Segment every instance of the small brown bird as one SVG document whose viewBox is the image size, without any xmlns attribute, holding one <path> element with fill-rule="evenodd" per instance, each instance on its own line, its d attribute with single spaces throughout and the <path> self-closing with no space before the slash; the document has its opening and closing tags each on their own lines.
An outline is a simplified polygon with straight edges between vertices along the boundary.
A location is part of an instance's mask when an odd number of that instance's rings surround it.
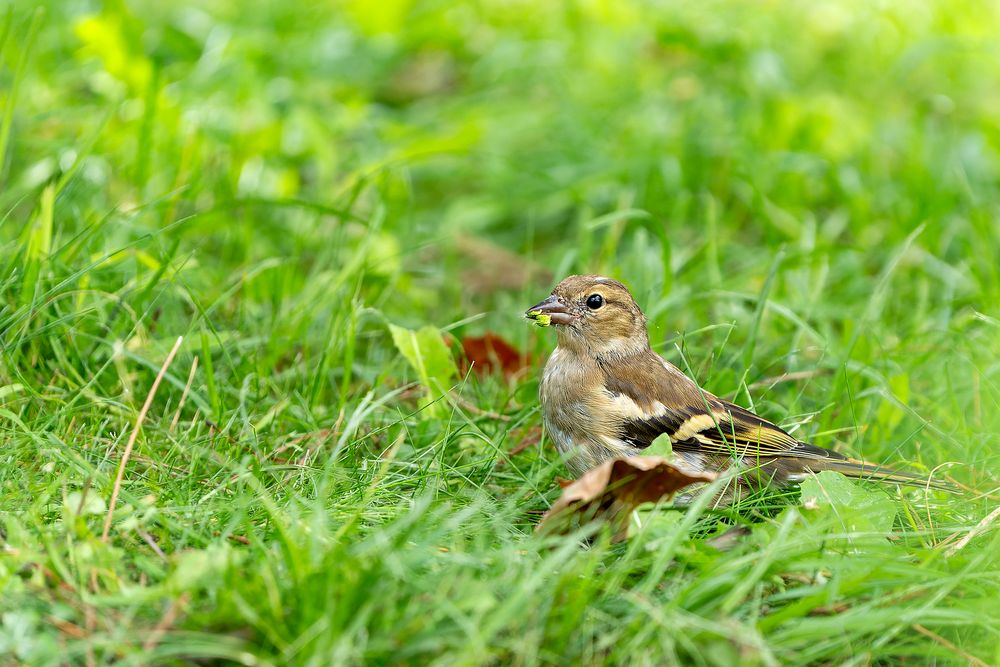
<svg viewBox="0 0 1000 667">
<path fill-rule="evenodd" d="M 555 326 L 559 343 L 545 366 L 540 393 L 545 429 L 576 476 L 610 458 L 640 454 L 659 436 L 666 433 L 681 464 L 696 471 L 722 471 L 737 465 L 742 471 L 736 488 L 726 491 L 720 502 L 729 502 L 742 489 L 759 488 L 769 484 L 780 487 L 803 480 L 808 473 L 830 470 L 852 477 L 900 483 L 926 484 L 920 477 L 848 459 L 841 454 L 800 441 L 777 426 L 740 407 L 701 389 L 693 380 L 650 348 L 644 315 L 626 287 L 616 280 L 592 274 L 566 277 L 545 300 L 528 309 L 525 316 L 542 326 Z"/>
</svg>

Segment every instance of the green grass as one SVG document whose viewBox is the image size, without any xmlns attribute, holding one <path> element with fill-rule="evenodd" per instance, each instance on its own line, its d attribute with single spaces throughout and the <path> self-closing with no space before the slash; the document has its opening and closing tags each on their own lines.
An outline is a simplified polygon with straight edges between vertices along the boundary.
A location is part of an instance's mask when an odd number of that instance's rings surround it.
<svg viewBox="0 0 1000 667">
<path fill-rule="evenodd" d="M 697 664 L 1000 664 L 1000 520 L 986 521 L 1000 494 L 1000 126 L 1000 9 L 988 2 L 528 2 L 233 2 L 14 2 L 0 19 L 0 639 L 3 664 Z M 626 280 L 648 313 L 654 346 L 717 394 L 728 395 L 821 446 L 954 480 L 966 489 L 958 495 L 812 480 L 797 498 L 757 498 L 724 513 L 704 508 L 651 511 L 623 545 L 596 527 L 565 538 L 532 532 L 567 471 L 538 431 L 537 371 L 554 340 L 519 316 L 570 272 L 602 272 Z M 426 333 L 420 372 L 397 349 L 389 326 L 444 329 L 455 339 L 492 330 L 536 357 L 535 369 L 514 379 L 457 375 Z M 107 542 L 100 539 L 118 465 L 154 379 L 178 335 L 184 338 L 134 442 Z M 733 524 L 752 528 L 730 551 L 717 551 L 710 540 Z"/>
</svg>

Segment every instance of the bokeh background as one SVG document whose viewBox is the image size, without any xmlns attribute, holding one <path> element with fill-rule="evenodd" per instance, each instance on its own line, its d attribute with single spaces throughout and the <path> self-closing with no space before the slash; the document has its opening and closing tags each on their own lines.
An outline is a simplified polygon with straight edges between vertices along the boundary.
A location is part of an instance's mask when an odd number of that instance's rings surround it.
<svg viewBox="0 0 1000 667">
<path fill-rule="evenodd" d="M 24 660 L 43 660 L 70 649 L 79 659 L 142 659 L 129 635 L 163 620 L 162 600 L 181 600 L 172 621 L 193 632 L 216 627 L 220 643 L 168 633 L 152 645 L 177 654 L 295 662 L 295 655 L 328 656 L 332 636 L 348 661 L 387 659 L 406 645 L 410 661 L 449 653 L 476 661 L 628 660 L 610 645 L 703 661 L 840 661 L 862 649 L 874 660 L 913 655 L 962 660 L 942 643 L 911 630 L 870 641 L 883 618 L 766 629 L 754 625 L 762 600 L 720 612 L 707 597 L 669 598 L 665 613 L 705 648 L 665 649 L 596 588 L 579 594 L 600 611 L 564 624 L 509 613 L 503 590 L 517 589 L 528 600 L 550 599 L 557 591 L 490 561 L 499 552 L 514 563 L 562 468 L 538 430 L 536 372 L 554 340 L 524 324 L 520 314 L 569 273 L 605 273 L 627 282 L 649 315 L 653 346 L 716 393 L 733 397 L 820 445 L 953 478 L 972 491 L 938 516 L 903 504 L 912 548 L 930 547 L 985 517 L 998 482 L 1000 353 L 1000 3 L 971 0 L 470 1 L 192 2 L 13 2 L 0 19 L 0 320 L 4 509 L 14 550 L 0 573 L 35 572 L 8 585 L 1 643 Z M 98 539 L 104 506 L 83 501 L 109 493 L 120 451 L 155 373 L 177 335 L 185 336 L 137 446 L 115 551 Z M 477 593 L 442 620 L 433 585 L 404 573 L 443 571 L 380 547 L 341 552 L 345 544 L 431 544 L 454 550 L 470 534 L 470 562 L 494 563 L 494 580 L 455 560 L 443 570 Z M 933 630 L 989 662 L 997 609 L 970 592 Z M 486 333 L 500 337 L 526 358 L 500 374 L 462 373 L 461 341 Z M 389 325 L 442 330 L 459 365 L 417 369 Z M 82 588 L 95 567 L 101 572 L 99 617 L 46 591 L 45 569 Z M 429 498 L 419 511 L 437 532 L 396 539 L 417 498 Z M 322 516 L 294 539 L 276 528 L 282 517 Z M 314 591 L 331 590 L 364 622 L 360 631 Z M 396 616 L 348 593 L 359 586 L 381 591 Z M 686 623 L 695 616 L 734 623 L 729 635 Z M 300 610 L 283 616 L 263 603 L 264 592 Z M 269 566 L 280 571 L 269 584 L 241 575 Z M 502 528 L 487 519 L 517 499 Z M 461 619 L 488 630 L 472 644 Z M 601 568 L 588 560 L 564 567 L 577 574 Z M 420 337 L 415 347 L 439 352 L 440 342 Z M 387 470 L 374 465 L 388 449 L 394 458 Z"/>
<path fill-rule="evenodd" d="M 903 268 L 929 277 L 927 303 L 971 304 L 969 295 L 996 296 L 997 271 L 993 199 L 997 176 L 997 9 L 990 3 L 713 2 L 443 3 L 393 0 L 375 3 L 58 3 L 42 10 L 32 39 L 29 6 L 8 21 L 6 84 L 24 58 L 9 135 L 3 198 L 8 240 L 31 213 L 40 185 L 70 173 L 59 193 L 60 235 L 71 234 L 100 216 L 109 216 L 101 231 L 110 250 L 154 231 L 161 247 L 180 239 L 180 253 L 199 263 L 193 288 L 232 278 L 232 266 L 280 258 L 288 275 L 316 284 L 356 260 L 369 293 L 386 283 L 377 303 L 392 318 L 446 325 L 458 301 L 471 314 L 519 304 L 530 275 L 536 292 L 569 271 L 607 271 L 621 276 L 646 300 L 664 294 L 662 327 L 679 331 L 730 318 L 747 305 L 734 296 L 710 295 L 716 289 L 758 290 L 780 245 L 790 249 L 784 272 L 824 270 L 824 280 L 780 279 L 790 309 L 832 311 L 834 323 L 849 326 L 861 313 L 838 307 L 866 300 L 872 279 L 915 228 L 926 226 Z M 913 300 L 889 298 L 885 308 L 909 314 Z M 506 311 L 488 325 L 510 333 Z"/>
</svg>

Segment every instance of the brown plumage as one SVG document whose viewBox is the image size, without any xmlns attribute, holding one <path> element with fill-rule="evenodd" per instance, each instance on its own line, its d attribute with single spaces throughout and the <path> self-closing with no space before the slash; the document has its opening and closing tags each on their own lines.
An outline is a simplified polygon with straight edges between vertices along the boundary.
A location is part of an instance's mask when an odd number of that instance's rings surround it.
<svg viewBox="0 0 1000 667">
<path fill-rule="evenodd" d="M 725 494 L 724 502 L 732 499 L 734 491 L 771 484 L 781 486 L 801 480 L 808 473 L 831 469 L 852 477 L 922 485 L 928 483 L 916 475 L 894 471 L 847 458 L 838 453 L 799 441 L 777 426 L 700 388 L 696 383 L 649 348 L 645 317 L 624 284 L 606 277 L 588 275 L 566 277 L 546 299 L 527 311 L 526 316 L 543 325 L 555 325 L 559 343 L 545 367 L 539 393 L 546 430 L 566 460 L 568 467 L 577 475 L 609 458 L 639 454 L 660 435 L 667 434 L 677 457 L 691 469 L 718 471 L 737 465 L 742 471 L 737 488 Z"/>
</svg>

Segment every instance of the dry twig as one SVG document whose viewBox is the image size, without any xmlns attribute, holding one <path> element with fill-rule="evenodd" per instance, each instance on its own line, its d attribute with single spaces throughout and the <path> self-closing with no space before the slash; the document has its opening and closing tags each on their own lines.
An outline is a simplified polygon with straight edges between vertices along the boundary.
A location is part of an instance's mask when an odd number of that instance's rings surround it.
<svg viewBox="0 0 1000 667">
<path fill-rule="evenodd" d="M 996 507 L 990 514 L 985 517 L 978 523 L 961 539 L 949 548 L 946 552 L 947 557 L 953 555 L 958 551 L 963 548 L 976 536 L 984 531 L 1000 514 L 1000 507 Z"/>
<path fill-rule="evenodd" d="M 969 665 L 975 665 L 975 667 L 990 667 L 987 663 L 961 649 L 953 643 L 923 626 L 919 624 L 913 624 L 911 627 L 919 633 L 931 639 L 942 646 L 952 651 L 967 661 Z"/>
<path fill-rule="evenodd" d="M 114 511 L 116 507 L 123 479 L 126 466 L 131 455 L 133 447 L 160 383 L 173 359 L 180 347 L 183 337 L 178 337 L 173 347 L 170 351 L 154 381 L 139 414 L 132 432 L 128 440 L 119 464 L 111 497 L 101 536 L 102 542 L 107 542 L 109 535 Z"/>
<path fill-rule="evenodd" d="M 150 633 L 143 645 L 145 651 L 150 651 L 157 645 L 164 635 L 175 622 L 180 611 L 186 604 L 190 597 L 189 592 L 184 592 L 178 598 L 171 600 L 161 619 Z"/>
</svg>

